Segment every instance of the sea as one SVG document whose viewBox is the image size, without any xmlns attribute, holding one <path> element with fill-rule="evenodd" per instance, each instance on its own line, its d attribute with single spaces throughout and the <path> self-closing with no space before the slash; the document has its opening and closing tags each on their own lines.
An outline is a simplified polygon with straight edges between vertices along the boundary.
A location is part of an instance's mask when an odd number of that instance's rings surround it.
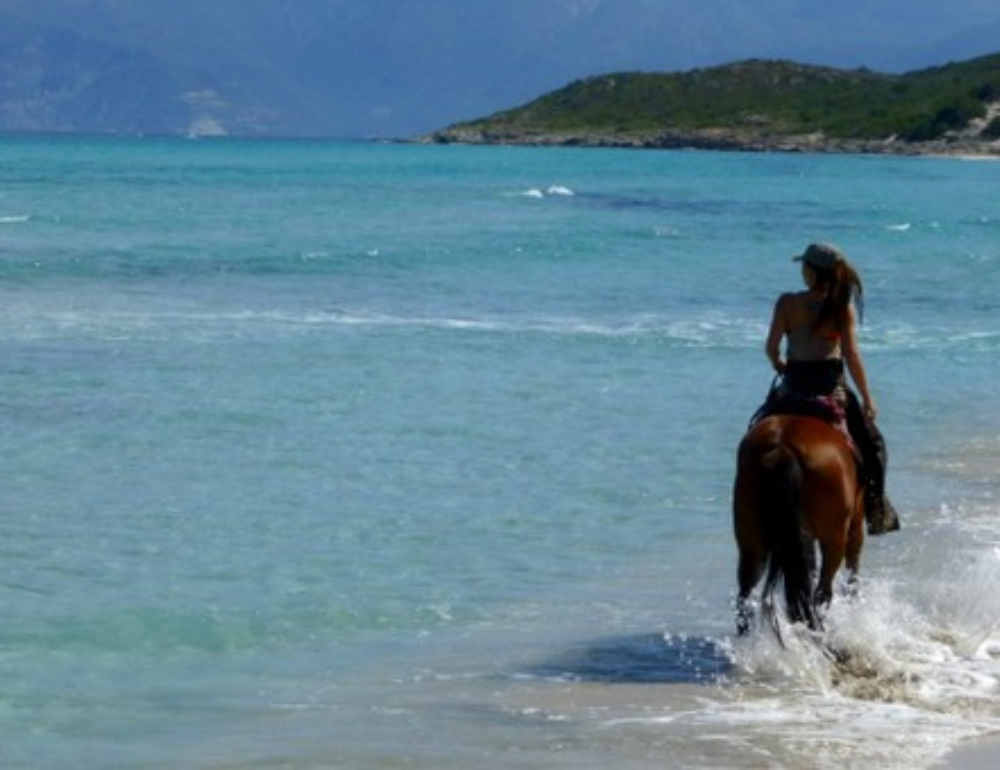
<svg viewBox="0 0 1000 770">
<path fill-rule="evenodd" d="M 448 146 L 364 142 L 7 136 L 0 139 L 0 766 L 12 768 L 931 768 L 956 747 L 1000 732 L 1000 164 L 967 158 Z M 860 340 L 890 455 L 888 489 L 903 529 L 865 542 L 859 591 L 835 596 L 820 634 L 785 625 L 781 644 L 767 622 L 737 639 L 731 498 L 736 446 L 773 380 L 762 346 L 776 296 L 802 286 L 794 256 L 813 240 L 837 243 L 861 272 L 866 302 Z"/>
</svg>

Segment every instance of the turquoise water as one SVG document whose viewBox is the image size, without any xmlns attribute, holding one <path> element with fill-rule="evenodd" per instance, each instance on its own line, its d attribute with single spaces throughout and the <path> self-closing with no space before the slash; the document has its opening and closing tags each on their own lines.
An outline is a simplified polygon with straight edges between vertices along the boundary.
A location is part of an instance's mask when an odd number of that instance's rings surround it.
<svg viewBox="0 0 1000 770">
<path fill-rule="evenodd" d="M 1000 165 L 962 160 L 265 142 L 5 138 L 0 143 L 0 681 L 0 763 L 6 766 L 302 767 L 663 766 L 666 757 L 684 766 L 926 766 L 958 741 L 1000 729 L 1000 612 L 997 508 L 1000 400 L 996 394 L 1000 273 Z M 833 606 L 829 633 L 868 659 L 865 672 L 843 672 L 805 643 L 783 651 L 765 636 L 740 643 L 731 638 L 735 560 L 728 511 L 735 445 L 771 380 L 761 346 L 774 297 L 800 281 L 789 256 L 817 238 L 839 242 L 864 274 L 868 301 L 862 340 L 891 453 L 890 492 L 904 516 L 904 532 L 868 542 L 863 598 Z"/>
</svg>

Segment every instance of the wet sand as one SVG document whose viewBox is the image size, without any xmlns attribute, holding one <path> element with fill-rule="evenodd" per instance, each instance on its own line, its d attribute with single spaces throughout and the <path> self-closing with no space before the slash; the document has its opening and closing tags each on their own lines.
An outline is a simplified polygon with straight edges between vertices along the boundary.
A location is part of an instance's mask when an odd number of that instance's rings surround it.
<svg viewBox="0 0 1000 770">
<path fill-rule="evenodd" d="M 946 756 L 940 767 L 950 770 L 993 770 L 1000 767 L 1000 735 L 994 737 L 964 744 Z"/>
</svg>

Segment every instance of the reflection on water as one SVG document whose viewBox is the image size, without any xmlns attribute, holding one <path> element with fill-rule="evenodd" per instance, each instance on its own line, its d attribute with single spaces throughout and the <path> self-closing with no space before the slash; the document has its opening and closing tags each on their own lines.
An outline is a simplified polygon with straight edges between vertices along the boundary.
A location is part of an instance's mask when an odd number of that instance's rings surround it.
<svg viewBox="0 0 1000 770">
<path fill-rule="evenodd" d="M 729 677 L 733 671 L 733 663 L 726 648 L 717 641 L 703 637 L 673 636 L 660 633 L 650 633 L 631 636 L 619 636 L 604 638 L 580 644 L 549 660 L 541 662 L 525 673 L 538 677 L 576 681 L 633 684 L 715 684 Z"/>
</svg>

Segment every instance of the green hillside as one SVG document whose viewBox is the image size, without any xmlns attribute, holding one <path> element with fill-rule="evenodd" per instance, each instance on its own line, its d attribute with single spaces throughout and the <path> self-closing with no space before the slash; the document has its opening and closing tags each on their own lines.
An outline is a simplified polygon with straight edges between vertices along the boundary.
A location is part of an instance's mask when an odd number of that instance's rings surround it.
<svg viewBox="0 0 1000 770">
<path fill-rule="evenodd" d="M 862 69 L 850 71 L 779 61 L 754 60 L 675 74 L 623 73 L 603 75 L 579 81 L 518 108 L 451 127 L 429 137 L 434 141 L 627 144 L 675 145 L 707 143 L 732 144 L 776 143 L 793 138 L 845 143 L 862 142 L 927 143 L 951 138 L 987 144 L 1000 137 L 1000 58 L 999 54 L 900 75 L 882 74 Z"/>
</svg>

